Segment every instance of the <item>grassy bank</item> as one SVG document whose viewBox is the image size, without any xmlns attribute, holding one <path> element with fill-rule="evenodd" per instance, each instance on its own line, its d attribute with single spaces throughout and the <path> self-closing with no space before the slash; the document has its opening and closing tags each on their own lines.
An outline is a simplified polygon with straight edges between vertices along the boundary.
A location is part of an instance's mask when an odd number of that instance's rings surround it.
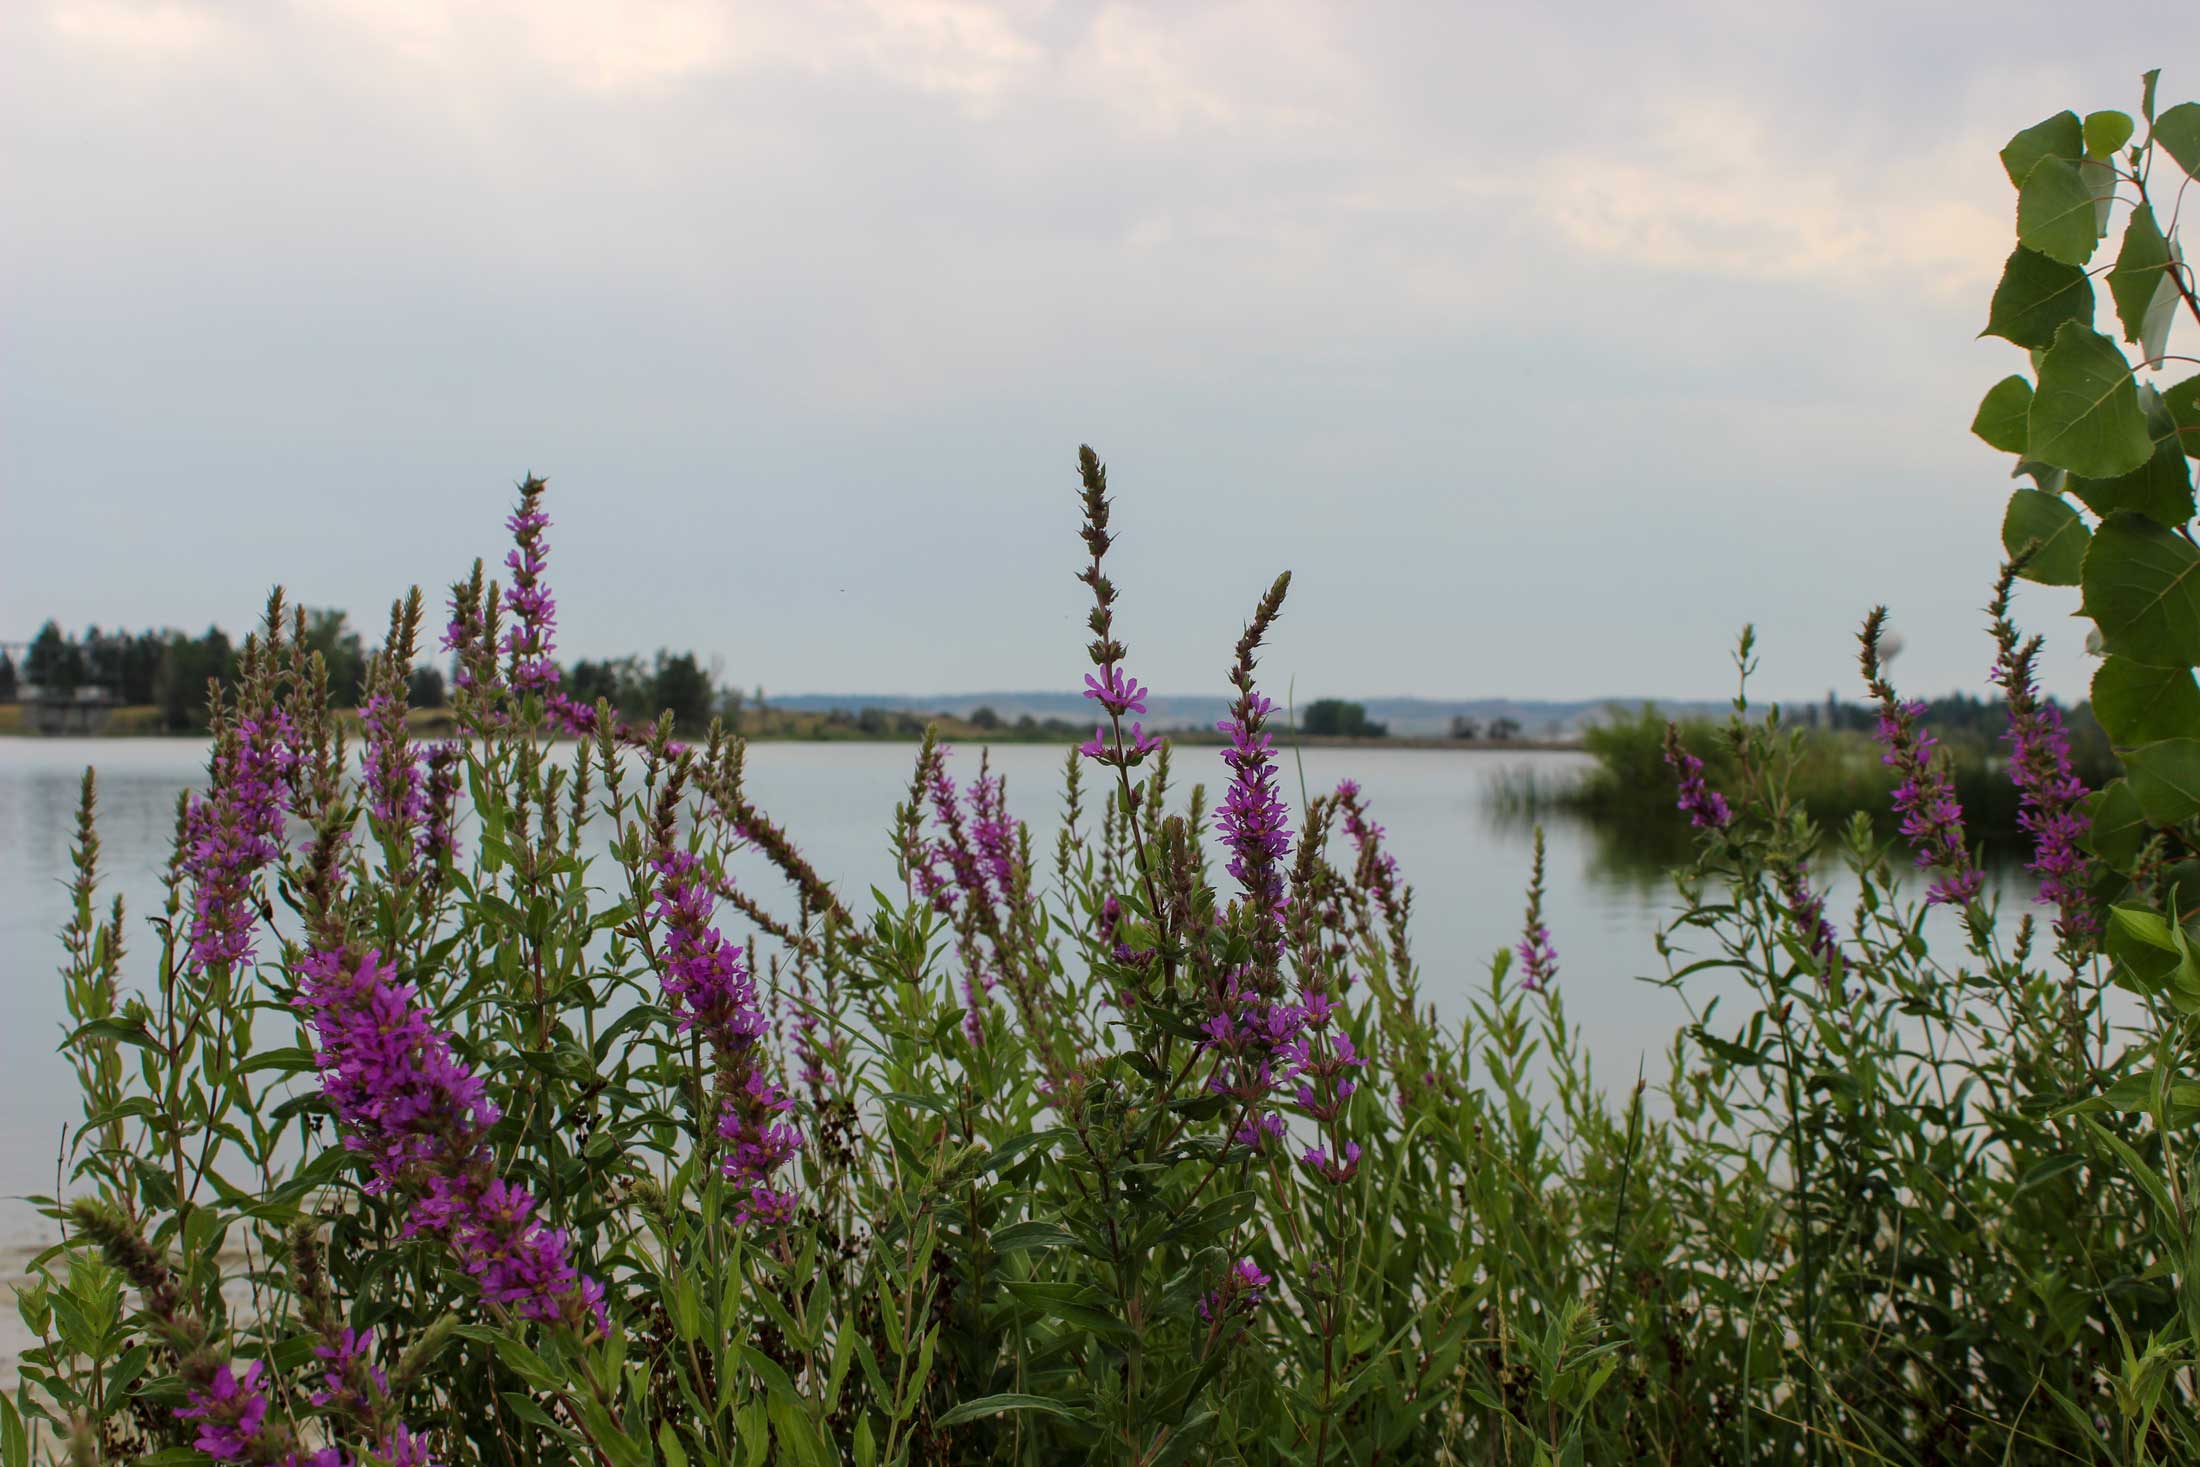
<svg viewBox="0 0 2200 1467">
<path fill-rule="evenodd" d="M 1581 746 L 1597 763 L 1571 778 L 1517 768 L 1496 773 L 1491 786 L 1500 811 L 1526 819 L 1558 812 L 1641 833 L 1647 843 L 1678 853 L 1688 846 L 1687 818 L 1675 808 L 1674 779 L 1663 755 L 1667 719 L 1653 705 L 1619 713 L 1586 731 Z M 1890 799 L 1898 777 L 1882 763 L 1879 745 L 1866 732 L 1805 727 L 1787 731 L 1799 744 L 1789 783 L 1790 795 L 1823 830 L 1841 826 L 1860 810 L 1871 815 L 1883 836 L 1895 831 Z M 1944 737 L 1955 789 L 1974 837 L 1996 847 L 2018 844 L 2018 798 L 1998 743 L 1974 732 L 1957 730 Z M 2121 766 L 2091 715 L 2081 707 L 2069 719 L 2075 773 L 2094 790 L 2121 774 Z M 1730 741 L 1722 726 L 1695 720 L 1679 725 L 1684 746 L 1704 761 L 1713 788 L 1732 788 L 1735 764 Z"/>
</svg>

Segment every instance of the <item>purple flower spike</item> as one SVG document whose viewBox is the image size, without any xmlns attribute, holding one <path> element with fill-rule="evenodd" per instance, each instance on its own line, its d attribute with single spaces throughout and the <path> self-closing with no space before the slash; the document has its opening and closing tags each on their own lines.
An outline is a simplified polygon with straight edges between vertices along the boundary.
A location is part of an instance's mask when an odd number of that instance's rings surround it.
<svg viewBox="0 0 2200 1467">
<path fill-rule="evenodd" d="M 300 1008 L 306 1011 L 320 1046 L 317 1056 L 325 1096 L 345 1132 L 345 1146 L 369 1165 L 369 1191 L 402 1193 L 414 1199 L 405 1233 L 443 1238 L 488 1299 L 527 1318 L 564 1323 L 585 1335 L 609 1332 L 602 1287 L 572 1268 L 566 1235 L 536 1220 L 531 1193 L 498 1177 L 486 1137 L 500 1116 L 479 1077 L 457 1059 L 444 1032 L 433 1026 L 412 985 L 397 982 L 395 968 L 372 949 L 358 956 L 326 948 L 309 953 L 297 970 Z"/>
<path fill-rule="evenodd" d="M 693 1030 L 701 1036 L 718 1066 L 722 1096 L 715 1127 L 726 1148 L 719 1169 L 727 1179 L 748 1188 L 747 1201 L 736 1209 L 735 1223 L 775 1226 L 792 1219 L 797 1199 L 768 1187 L 769 1178 L 802 1146 L 802 1135 L 779 1118 L 793 1109 L 793 1101 L 770 1083 L 758 1067 L 758 1042 L 769 1026 L 741 949 L 710 924 L 715 896 L 702 863 L 692 853 L 661 843 L 652 863 L 661 881 L 652 911 L 665 923 L 662 984 L 681 1031 Z"/>
<path fill-rule="evenodd" d="M 2009 774 L 2021 797 L 2017 824 L 2034 838 L 2034 854 L 2027 867 L 2041 879 L 2035 901 L 2057 907 L 2056 935 L 2067 948 L 2081 946 L 2100 932 L 2100 916 L 2088 891 L 2093 867 L 2081 844 L 2091 825 L 2080 807 L 2090 791 L 2072 770 L 2070 743 L 2058 707 L 2039 698 L 2032 669 L 2041 644 L 2035 639 L 2017 648 L 2012 627 L 1990 678 L 2003 685 L 2011 710 L 2005 737 L 2010 753 Z"/>
<path fill-rule="evenodd" d="M 1249 1256 L 1239 1260 L 1225 1276 L 1221 1286 L 1203 1297 L 1198 1305 L 1201 1318 L 1211 1323 L 1232 1316 L 1247 1317 L 1263 1304 L 1273 1281 Z"/>
<path fill-rule="evenodd" d="M 1523 967 L 1522 986 L 1532 992 L 1544 991 L 1556 978 L 1558 958 L 1548 928 L 1539 921 L 1528 927 L 1515 950 Z"/>
<path fill-rule="evenodd" d="M 1689 815 L 1692 827 L 1724 830 L 1732 823 L 1732 813 L 1723 795 L 1710 788 L 1704 777 L 1704 762 L 1686 750 L 1680 742 L 1677 726 L 1668 723 L 1665 745 L 1665 761 L 1676 773 L 1679 795 L 1676 808 Z"/>
<path fill-rule="evenodd" d="M 257 874 L 280 853 L 285 783 L 297 765 L 288 718 L 272 707 L 241 712 L 232 725 L 218 731 L 210 765 L 210 788 L 207 795 L 193 798 L 186 815 L 184 868 L 193 885 L 193 916 L 188 938 L 191 963 L 201 969 L 245 964 L 254 956 L 254 929 L 259 908 Z"/>
<path fill-rule="evenodd" d="M 271 1405 L 264 1386 L 265 1364 L 254 1360 L 240 1375 L 227 1364 L 219 1368 L 208 1388 L 188 1391 L 186 1407 L 177 1410 L 178 1417 L 200 1423 L 194 1445 L 202 1452 L 225 1461 L 240 1462 L 258 1457 Z"/>
<path fill-rule="evenodd" d="M 1928 890 L 1927 904 L 1965 905 L 1978 897 L 1985 874 L 1974 865 L 1966 843 L 1962 809 L 1956 799 L 1946 761 L 1934 759 L 1940 742 L 1921 727 L 1926 705 L 1918 701 L 1899 702 L 1890 698 L 1883 703 L 1874 734 L 1885 750 L 1881 760 L 1902 777 L 1893 795 L 1893 806 L 1901 817 L 1899 829 L 1912 845 L 1918 866 L 1939 871 Z"/>
<path fill-rule="evenodd" d="M 1117 666 L 1110 664 L 1103 667 L 1100 678 L 1088 673 L 1084 679 L 1086 686 L 1084 696 L 1098 701 L 1111 715 L 1120 716 L 1127 713 L 1145 713 L 1148 689 L 1126 674 Z"/>
</svg>

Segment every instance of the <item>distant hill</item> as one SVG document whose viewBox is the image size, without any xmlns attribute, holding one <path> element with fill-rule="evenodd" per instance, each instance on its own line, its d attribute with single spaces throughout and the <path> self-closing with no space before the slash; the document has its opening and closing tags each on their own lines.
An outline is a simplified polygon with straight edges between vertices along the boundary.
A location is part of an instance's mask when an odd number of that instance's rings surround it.
<svg viewBox="0 0 2200 1467">
<path fill-rule="evenodd" d="M 1562 701 L 1491 698 L 1450 700 L 1406 697 L 1360 697 L 1371 719 L 1386 724 L 1393 735 L 1432 737 L 1449 735 L 1454 717 L 1471 717 L 1484 727 L 1497 718 L 1514 719 L 1525 737 L 1571 738 L 1615 705 L 1631 710 L 1648 701 L 1678 716 L 1722 717 L 1730 706 L 1724 701 L 1667 700 L 1632 697 Z M 770 706 L 792 711 L 819 712 L 876 708 L 889 712 L 946 713 L 964 717 L 985 706 L 1010 722 L 1027 714 L 1041 721 L 1052 718 L 1078 722 L 1090 717 L 1093 705 L 1079 693 L 1021 690 L 908 696 L 865 693 L 766 695 Z M 1217 695 L 1153 695 L 1148 695 L 1147 727 L 1162 730 L 1211 726 L 1224 712 L 1224 700 Z"/>
</svg>

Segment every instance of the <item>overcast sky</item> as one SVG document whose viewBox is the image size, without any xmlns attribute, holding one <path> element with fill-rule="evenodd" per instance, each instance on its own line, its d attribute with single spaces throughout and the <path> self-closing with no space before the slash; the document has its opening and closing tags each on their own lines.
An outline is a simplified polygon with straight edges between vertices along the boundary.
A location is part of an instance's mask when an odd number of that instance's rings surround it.
<svg viewBox="0 0 2200 1467">
<path fill-rule="evenodd" d="M 1217 688 L 1240 621 L 1276 569 L 1296 574 L 1268 674 L 1300 695 L 1719 696 L 1738 624 L 1760 626 L 1767 694 L 1853 693 L 1853 627 L 1881 599 L 1908 641 L 1898 672 L 1919 693 L 1980 687 L 2007 461 L 1966 434 L 1978 396 L 2022 357 L 1975 334 L 2010 239 L 2013 197 L 1994 156 L 2009 133 L 2063 106 L 2136 108 L 2138 71 L 2165 64 L 2165 99 L 2200 94 L 2200 23 L 2189 5 L 2136 8 L 2082 27 L 2069 4 L 1646 5 L 806 3 L 778 7 L 705 0 L 13 0 L 0 6 L 0 639 L 42 622 L 244 627 L 270 582 L 369 621 L 414 581 L 436 594 L 479 554 L 499 554 L 512 481 L 529 468 L 550 476 L 565 655 L 688 645 L 774 692 L 1075 687 L 1083 670 L 1073 452 L 1090 440 L 1112 465 L 1122 631 L 1139 677 L 1172 693 Z M 2083 692 L 2074 592 L 2030 590 L 2021 613 L 2050 637 L 2050 686 Z"/>
</svg>

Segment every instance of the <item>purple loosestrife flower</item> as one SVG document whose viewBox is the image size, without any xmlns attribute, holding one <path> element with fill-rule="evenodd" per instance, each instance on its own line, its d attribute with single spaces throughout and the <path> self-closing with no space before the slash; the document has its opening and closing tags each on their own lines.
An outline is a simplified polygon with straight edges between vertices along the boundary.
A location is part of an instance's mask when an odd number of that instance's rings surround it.
<svg viewBox="0 0 2200 1467">
<path fill-rule="evenodd" d="M 450 618 L 439 645 L 454 655 L 454 689 L 492 703 L 504 692 L 494 644 L 494 623 L 500 612 L 495 586 L 485 583 L 483 567 L 477 559 L 470 579 L 452 585 L 449 601 Z"/>
<path fill-rule="evenodd" d="M 1273 1281 L 1250 1257 L 1242 1257 L 1226 1275 L 1220 1287 L 1203 1296 L 1198 1306 L 1201 1319 L 1213 1323 L 1232 1316 L 1249 1316 L 1263 1304 Z"/>
<path fill-rule="evenodd" d="M 372 1332 L 363 1334 L 345 1325 L 334 1338 L 314 1347 L 313 1354 L 321 1363 L 321 1384 L 308 1394 L 315 1406 L 326 1408 L 335 1407 L 359 1414 L 371 1414 L 375 1403 L 364 1399 L 353 1383 L 353 1374 L 363 1370 L 373 1390 L 386 1397 L 389 1387 L 386 1373 L 371 1361 Z"/>
<path fill-rule="evenodd" d="M 1679 795 L 1676 808 L 1689 815 L 1692 827 L 1725 830 L 1732 822 L 1732 813 L 1723 795 L 1710 788 L 1704 777 L 1704 762 L 1682 746 L 1677 726 L 1668 722 L 1665 741 L 1665 761 L 1676 774 Z"/>
<path fill-rule="evenodd" d="M 518 692 L 548 693 L 559 684 L 559 673 L 554 661 L 556 614 L 555 601 L 543 578 L 549 549 L 544 533 L 550 521 L 541 505 L 546 483 L 530 474 L 520 486 L 521 503 L 506 521 L 515 543 L 504 561 L 514 580 L 507 601 L 514 619 L 502 650 L 507 654 L 509 683 Z"/>
<path fill-rule="evenodd" d="M 1967 905 L 1978 897 L 1985 881 L 1966 844 L 1962 810 L 1956 799 L 1946 759 L 1935 759 L 1939 741 L 1923 729 L 1924 703 L 1901 700 L 1884 674 L 1881 647 L 1887 612 L 1883 606 L 1870 613 L 1859 636 L 1861 665 L 1869 689 L 1880 708 L 1874 735 L 1883 747 L 1882 761 L 1901 777 L 1892 802 L 1901 819 L 1899 828 L 1916 853 L 1916 865 L 1937 872 L 1927 891 L 1927 904 Z"/>
<path fill-rule="evenodd" d="M 1963 817 L 1945 761 L 1934 759 L 1939 741 L 1921 727 L 1926 705 L 1917 701 L 1901 703 L 1890 700 L 1883 706 L 1874 733 L 1885 750 L 1881 760 L 1902 776 L 1893 796 L 1893 806 L 1901 816 L 1900 831 L 1912 843 L 1918 866 L 1940 871 L 1928 890 L 1927 904 L 1964 904 L 1976 898 L 1983 884 L 1983 873 L 1973 866 L 1965 840 Z"/>
<path fill-rule="evenodd" d="M 405 738 L 405 699 L 379 690 L 368 699 L 362 711 L 366 737 L 365 771 L 371 819 L 395 833 L 405 834 L 428 813 L 420 766 Z"/>
<path fill-rule="evenodd" d="M 1823 896 L 1814 890 L 1808 880 L 1807 862 L 1798 859 L 1792 865 L 1782 866 L 1776 876 L 1784 907 L 1795 927 L 1806 935 L 1808 951 L 1825 965 L 1828 979 L 1838 976 L 1842 955 L 1836 931 L 1825 916 Z"/>
<path fill-rule="evenodd" d="M 770 1084 L 759 1068 L 759 1042 L 769 1027 L 741 949 L 711 924 L 713 897 L 706 872 L 693 854 L 669 845 L 667 826 L 652 863 L 660 879 L 653 910 L 664 923 L 663 986 L 682 1031 L 695 1030 L 710 1051 L 718 1071 L 721 1100 L 714 1130 L 727 1147 L 719 1166 L 724 1177 L 749 1190 L 735 1217 L 736 1223 L 775 1226 L 791 1220 L 797 1199 L 768 1185 L 772 1174 L 802 1146 L 801 1132 L 777 1119 L 792 1109 L 792 1101 Z"/>
<path fill-rule="evenodd" d="M 264 1385 L 265 1363 L 253 1360 L 240 1375 L 227 1363 L 219 1367 L 208 1384 L 186 1390 L 186 1406 L 177 1411 L 178 1417 L 199 1423 L 194 1445 L 200 1451 L 224 1461 L 243 1462 L 266 1460 L 262 1440 L 271 1406 Z"/>
<path fill-rule="evenodd" d="M 1080 755 L 1128 771 L 1160 746 L 1160 739 L 1143 731 L 1142 723 L 1132 723 L 1126 736 L 1121 721 L 1128 712 L 1144 713 L 1147 690 L 1120 666 L 1127 651 L 1112 633 L 1112 608 L 1117 592 L 1103 570 L 1104 557 L 1113 542 L 1108 530 L 1111 506 L 1106 493 L 1106 471 L 1089 446 L 1080 446 L 1079 461 L 1084 522 L 1081 534 L 1091 557 L 1089 564 L 1077 577 L 1093 592 L 1094 606 L 1087 620 L 1094 637 L 1087 650 L 1100 675 L 1086 674 L 1084 696 L 1099 702 L 1110 718 L 1107 725 L 1096 726 L 1094 737 L 1077 749 Z"/>
<path fill-rule="evenodd" d="M 768 1184 L 774 1173 L 800 1150 L 804 1141 L 799 1129 L 776 1119 L 792 1110 L 794 1102 L 753 1069 L 721 1114 L 718 1132 L 728 1147 L 721 1171 L 730 1181 L 747 1189 L 746 1199 L 737 1209 L 733 1220 L 738 1226 L 754 1221 L 769 1227 L 791 1222 L 797 1200 L 791 1193 L 775 1190 Z"/>
<path fill-rule="evenodd" d="M 1357 1142 L 1347 1141 L 1342 1150 L 1341 1159 L 1332 1159 L 1324 1149 L 1310 1146 L 1302 1156 L 1302 1163 L 1322 1181 L 1333 1186 L 1341 1186 L 1349 1182 L 1357 1173 L 1362 1150 Z"/>
<path fill-rule="evenodd" d="M 444 859 L 455 859 L 458 849 L 454 828 L 456 801 L 460 783 L 459 770 L 464 755 L 456 743 L 444 742 L 430 746 L 425 752 L 424 819 L 417 837 L 417 857 L 425 865 L 435 869 Z"/>
<path fill-rule="evenodd" d="M 1262 726 L 1274 706 L 1270 700 L 1248 690 L 1232 709 L 1235 716 L 1218 722 L 1217 728 L 1232 740 L 1221 756 L 1232 771 L 1232 780 L 1215 816 L 1216 828 L 1232 855 L 1226 869 L 1239 883 L 1250 909 L 1268 916 L 1259 923 L 1281 916 L 1286 904 L 1281 863 L 1291 848 L 1289 815 L 1278 791 L 1272 739 Z"/>
<path fill-rule="evenodd" d="M 1534 832 L 1532 871 L 1523 926 L 1523 935 L 1515 949 L 1523 970 L 1522 987 L 1531 992 L 1543 992 L 1556 979 L 1558 956 L 1541 913 L 1545 876 L 1545 849 L 1543 833 L 1539 825 Z"/>
<path fill-rule="evenodd" d="M 666 925 L 663 986 L 680 1031 L 697 1030 L 713 1053 L 752 1047 L 768 1026 L 741 949 L 711 924 L 714 900 L 708 874 L 699 858 L 684 849 L 662 848 L 651 864 L 660 878 L 653 910 Z"/>
<path fill-rule="evenodd" d="M 967 791 L 970 814 L 970 834 L 981 868 L 991 882 L 998 900 L 1008 902 L 1014 893 L 1017 859 L 1015 825 L 1005 808 L 1005 776 L 989 775 L 981 768 L 981 773 Z"/>
<path fill-rule="evenodd" d="M 1144 701 L 1149 690 L 1113 664 L 1104 664 L 1099 678 L 1089 673 L 1084 677 L 1086 698 L 1097 700 L 1109 714 L 1119 717 L 1129 712 L 1144 713 L 1148 710 Z"/>
<path fill-rule="evenodd" d="M 1227 677 L 1237 692 L 1227 716 L 1216 727 L 1231 738 L 1221 757 L 1232 772 L 1232 781 L 1215 815 L 1215 828 L 1232 855 L 1226 870 L 1240 885 L 1252 922 L 1256 959 L 1264 977 L 1273 974 L 1280 955 L 1285 894 L 1282 861 L 1291 848 L 1289 815 L 1278 791 L 1272 741 L 1264 726 L 1275 705 L 1255 689 L 1256 653 L 1281 608 L 1290 580 L 1288 571 L 1277 578 L 1260 602 L 1241 636 Z"/>
<path fill-rule="evenodd" d="M 2065 947 L 2079 947 L 2098 934 L 2101 920 L 2090 895 L 2091 862 L 2080 844 L 2091 825 L 2080 806 L 2090 791 L 2072 770 L 2070 745 L 2059 708 L 2041 698 L 2034 683 L 2034 667 L 2041 644 L 2037 637 L 2017 647 L 2012 626 L 2002 638 L 2002 652 L 1990 677 L 2004 688 L 2010 710 L 2005 739 L 2009 747 L 2009 774 L 2020 795 L 2018 825 L 2034 838 L 2034 854 L 2026 866 L 2041 879 L 2035 901 L 2057 907 L 2056 934 Z"/>
<path fill-rule="evenodd" d="M 563 1323 L 584 1335 L 608 1333 L 603 1289 L 572 1268 L 566 1235 L 534 1218 L 535 1199 L 523 1188 L 497 1177 L 486 1135 L 500 1117 L 480 1079 L 453 1055 L 447 1036 L 432 1025 L 412 985 L 396 982 L 395 969 L 371 949 L 355 957 L 339 948 L 311 952 L 298 966 L 299 998 L 315 1032 L 324 1093 L 345 1132 L 345 1145 L 369 1165 L 369 1191 L 403 1193 L 414 1200 L 405 1233 L 444 1239 L 489 1300 L 532 1320 Z"/>
<path fill-rule="evenodd" d="M 279 855 L 286 782 L 297 766 L 289 720 L 279 709 L 266 706 L 243 710 L 217 730 L 210 765 L 210 792 L 192 798 L 185 817 L 184 868 L 193 886 L 193 917 L 189 933 L 190 960 L 201 969 L 232 966 L 249 961 L 254 952 L 253 932 L 258 908 L 258 872 Z"/>
</svg>

